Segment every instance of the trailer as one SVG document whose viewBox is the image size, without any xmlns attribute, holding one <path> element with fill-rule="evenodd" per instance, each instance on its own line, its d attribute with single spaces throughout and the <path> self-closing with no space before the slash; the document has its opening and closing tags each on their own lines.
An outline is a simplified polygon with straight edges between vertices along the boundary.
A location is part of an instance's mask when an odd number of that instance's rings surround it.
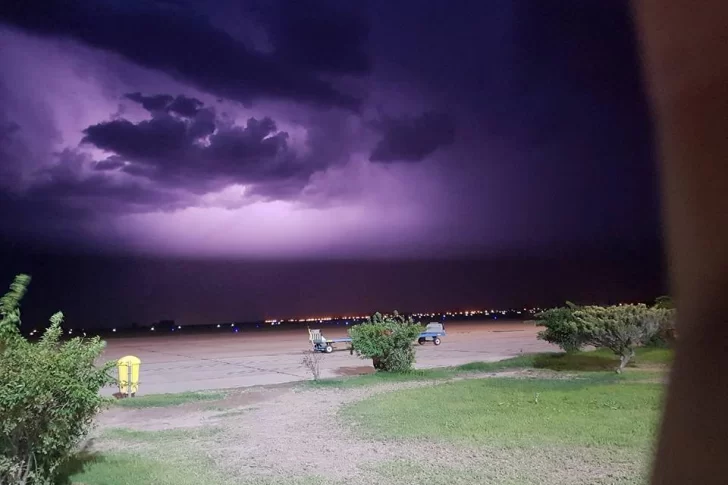
<svg viewBox="0 0 728 485">
<path fill-rule="evenodd" d="M 418 343 L 423 346 L 427 341 L 431 340 L 433 344 L 437 346 L 441 344 L 441 337 L 445 336 L 446 334 L 443 323 L 434 322 L 430 322 L 427 326 L 424 331 L 420 334 L 418 338 Z"/>
<path fill-rule="evenodd" d="M 343 343 L 351 343 L 352 341 L 351 337 L 347 337 L 331 339 L 328 339 L 323 336 L 320 329 L 309 329 L 309 339 L 313 347 L 314 352 L 332 353 L 334 349 L 334 344 Z"/>
</svg>

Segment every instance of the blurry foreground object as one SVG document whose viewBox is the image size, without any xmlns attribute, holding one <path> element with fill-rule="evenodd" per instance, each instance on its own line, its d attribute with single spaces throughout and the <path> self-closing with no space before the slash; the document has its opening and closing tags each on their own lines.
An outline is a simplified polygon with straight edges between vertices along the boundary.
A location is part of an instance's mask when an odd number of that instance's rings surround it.
<svg viewBox="0 0 728 485">
<path fill-rule="evenodd" d="M 728 3 L 724 0 L 668 0 L 632 0 L 641 41 L 645 72 L 652 104 L 661 160 L 663 201 L 672 289 L 678 311 L 679 338 L 668 393 L 653 479 L 654 484 L 676 484 L 699 483 L 703 485 L 725 483 L 728 476 L 728 416 L 724 413 L 728 406 L 728 227 L 728 57 Z"/>
</svg>

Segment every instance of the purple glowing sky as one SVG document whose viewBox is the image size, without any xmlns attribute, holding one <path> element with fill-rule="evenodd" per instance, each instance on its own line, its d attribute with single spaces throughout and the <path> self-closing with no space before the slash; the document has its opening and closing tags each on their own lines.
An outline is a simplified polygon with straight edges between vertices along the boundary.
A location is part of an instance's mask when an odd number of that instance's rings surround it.
<svg viewBox="0 0 728 485">
<path fill-rule="evenodd" d="M 461 16 L 441 1 L 412 13 L 405 2 L 368 2 L 357 10 L 334 7 L 337 2 L 316 2 L 313 10 L 283 2 L 232 2 L 207 11 L 194 11 L 183 2 L 110 2 L 90 15 L 90 1 L 66 9 L 51 2 L 11 2 L 0 10 L 0 112 L 3 204 L 15 209 L 12 232 L 53 243 L 84 244 L 116 250 L 198 256 L 286 257 L 327 256 L 357 257 L 450 254 L 613 238 L 637 238 L 654 233 L 654 205 L 645 175 L 651 174 L 646 118 L 624 5 L 604 6 L 596 2 L 502 2 L 469 5 L 477 15 Z M 29 219 L 30 214 L 47 219 L 52 229 Z M 576 25 L 591 20 L 591 30 Z"/>
<path fill-rule="evenodd" d="M 97 325 L 114 313 L 119 324 L 173 316 L 195 322 L 301 314 L 399 309 L 436 309 L 453 305 L 550 304 L 581 296 L 586 301 L 656 296 L 661 278 L 658 206 L 650 122 L 626 0 L 551 0 L 435 1 L 235 0 L 208 3 L 182 0 L 73 0 L 0 1 L 0 267 L 7 282 L 17 270 L 33 272 L 38 298 Z M 80 294 L 92 295 L 97 307 L 77 303 Z"/>
</svg>

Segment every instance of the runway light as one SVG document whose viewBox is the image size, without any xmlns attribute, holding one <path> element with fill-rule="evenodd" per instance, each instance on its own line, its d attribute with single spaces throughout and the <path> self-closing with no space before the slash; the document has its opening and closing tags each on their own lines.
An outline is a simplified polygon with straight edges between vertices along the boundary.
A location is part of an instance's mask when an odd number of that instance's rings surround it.
<svg viewBox="0 0 728 485">
<path fill-rule="evenodd" d="M 155 331 L 155 327 L 151 327 L 150 331 L 151 329 L 151 331 Z"/>
<path fill-rule="evenodd" d="M 183 327 L 179 326 L 176 328 L 180 329 Z"/>
<path fill-rule="evenodd" d="M 219 324 L 218 323 L 217 328 L 220 328 L 222 326 Z"/>
<path fill-rule="evenodd" d="M 116 332 L 116 328 L 114 328 L 113 327 L 112 332 Z"/>
</svg>

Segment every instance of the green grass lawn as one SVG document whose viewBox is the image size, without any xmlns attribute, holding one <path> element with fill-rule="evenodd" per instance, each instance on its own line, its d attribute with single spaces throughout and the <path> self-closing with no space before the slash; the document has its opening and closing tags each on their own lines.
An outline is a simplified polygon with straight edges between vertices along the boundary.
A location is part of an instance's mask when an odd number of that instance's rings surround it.
<svg viewBox="0 0 728 485">
<path fill-rule="evenodd" d="M 533 355 L 532 367 L 562 371 L 613 371 L 619 364 L 619 358 L 609 350 L 600 349 L 593 351 L 577 352 L 569 354 L 561 353 L 547 353 Z M 673 354 L 672 350 L 661 348 L 641 348 L 636 350 L 636 355 L 628 365 L 628 369 L 648 365 L 667 365 L 672 362 Z"/>
<path fill-rule="evenodd" d="M 571 354 L 539 354 L 520 358 L 531 362 L 531 368 L 566 372 L 545 374 L 527 373 L 518 378 L 465 379 L 381 394 L 345 406 L 340 412 L 341 418 L 352 426 L 358 436 L 403 447 L 430 442 L 434 445 L 454 447 L 466 456 L 474 450 L 488 457 L 476 464 L 435 466 L 419 462 L 394 462 L 381 464 L 375 470 L 387 483 L 408 479 L 411 483 L 448 484 L 485 483 L 500 484 L 573 483 L 606 484 L 645 484 L 661 407 L 664 379 L 671 352 L 659 349 L 640 349 L 635 364 L 620 375 L 612 372 L 618 360 L 608 352 L 587 352 Z M 477 363 L 459 367 L 475 371 L 491 371 L 490 364 Z M 523 367 L 523 360 L 498 363 L 504 368 Z M 570 471 L 561 476 L 562 468 Z"/>
<path fill-rule="evenodd" d="M 341 413 L 345 418 L 355 423 L 367 437 L 442 440 L 476 446 L 485 445 L 499 447 L 556 446 L 644 448 L 650 445 L 660 409 L 662 387 L 657 384 L 640 384 L 612 377 L 600 378 L 554 379 L 512 379 L 506 378 L 457 381 L 433 387 L 412 389 L 379 395 L 349 406 Z"/>
<path fill-rule="evenodd" d="M 514 369 L 538 369 L 574 372 L 612 372 L 619 366 L 619 358 L 610 351 L 603 350 L 568 353 L 550 353 L 528 354 L 493 362 L 474 362 L 458 366 L 432 369 L 420 369 L 404 373 L 396 373 L 378 372 L 367 375 L 309 381 L 306 386 L 347 388 L 380 384 L 392 382 L 417 381 L 447 379 L 470 373 L 483 373 L 498 372 Z M 673 353 L 670 349 L 652 348 L 639 348 L 632 362 L 627 367 L 631 369 L 647 366 L 667 366 L 672 360 Z M 608 378 L 602 374 L 601 379 Z"/>
<path fill-rule="evenodd" d="M 222 392 L 184 392 L 182 393 L 158 394 L 144 395 L 131 398 L 121 399 L 114 401 L 114 405 L 122 407 L 134 408 L 164 407 L 185 404 L 192 402 L 221 400 L 227 396 Z"/>
<path fill-rule="evenodd" d="M 89 485 L 141 485 L 146 484 L 153 485 L 227 485 L 232 483 L 206 463 L 204 459 L 192 459 L 188 462 L 161 460 L 154 457 L 143 456 L 138 454 L 121 452 L 87 457 L 82 465 L 82 470 L 72 476 L 67 483 Z"/>
<path fill-rule="evenodd" d="M 478 483 L 503 485 L 568 484 L 606 484 L 638 485 L 644 482 L 661 405 L 662 384 L 673 353 L 664 349 L 639 349 L 635 361 L 621 376 L 614 373 L 619 359 L 606 351 L 525 355 L 498 362 L 478 362 L 450 368 L 423 370 L 400 374 L 381 373 L 306 384 L 305 392 L 325 392 L 330 387 L 344 393 L 357 387 L 413 381 L 425 384 L 414 388 L 376 394 L 339 408 L 339 420 L 357 436 L 386 446 L 449 450 L 436 460 L 384 459 L 363 463 L 355 476 L 345 480 L 328 477 L 325 470 L 311 470 L 290 476 L 247 475 L 232 477 L 208 454 L 212 449 L 246 446 L 227 435 L 237 418 L 256 411 L 223 408 L 224 393 L 188 393 L 145 396 L 116 402 L 123 407 L 157 407 L 209 401 L 208 407 L 230 417 L 198 427 L 152 431 L 111 428 L 100 432 L 103 454 L 82 456 L 76 468 L 70 467 L 68 483 L 88 485 L 271 485 L 276 484 L 359 485 L 373 483 L 451 485 Z M 526 369 L 516 377 L 471 378 L 510 369 Z M 181 414 L 200 406 L 180 407 Z M 351 452 L 355 457 L 358 450 L 354 441 Z M 237 459 L 246 460 L 244 451 Z"/>
</svg>

